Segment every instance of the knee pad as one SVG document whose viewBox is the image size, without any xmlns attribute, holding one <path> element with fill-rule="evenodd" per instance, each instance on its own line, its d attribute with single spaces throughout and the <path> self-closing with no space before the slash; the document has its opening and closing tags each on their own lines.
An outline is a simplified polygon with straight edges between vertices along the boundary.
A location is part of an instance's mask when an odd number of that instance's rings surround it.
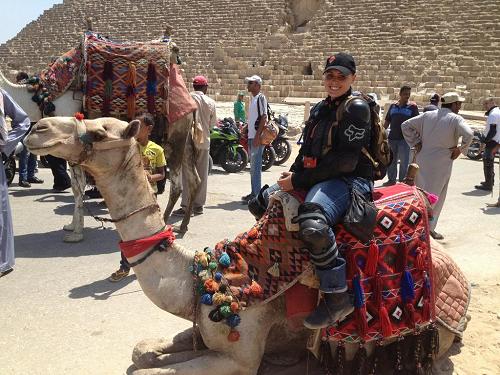
<svg viewBox="0 0 500 375">
<path fill-rule="evenodd" d="M 330 228 L 326 218 L 320 206 L 314 203 L 308 203 L 310 202 L 302 204 L 299 208 L 299 214 L 294 220 L 295 223 L 299 222 L 299 237 L 307 246 L 309 251 L 313 254 L 320 254 L 331 247 L 334 243 L 330 236 Z"/>
</svg>

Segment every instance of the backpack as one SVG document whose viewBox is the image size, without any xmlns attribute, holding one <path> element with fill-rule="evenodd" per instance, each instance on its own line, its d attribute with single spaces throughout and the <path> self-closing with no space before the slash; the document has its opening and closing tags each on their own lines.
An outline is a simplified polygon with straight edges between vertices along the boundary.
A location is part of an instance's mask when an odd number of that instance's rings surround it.
<svg viewBox="0 0 500 375">
<path fill-rule="evenodd" d="M 393 157 L 392 151 L 390 148 L 386 131 L 381 121 L 376 108 L 376 102 L 364 93 L 359 93 L 359 95 L 351 95 L 341 104 L 337 110 L 337 123 L 340 123 L 346 104 L 351 100 L 361 97 L 368 103 L 370 108 L 371 128 L 371 138 L 368 150 L 364 146 L 362 149 L 363 154 L 371 161 L 374 169 L 374 180 L 380 180 L 384 178 L 387 171 L 387 167 L 391 164 Z"/>
<path fill-rule="evenodd" d="M 278 128 L 276 124 L 271 120 L 271 109 L 269 103 L 267 103 L 267 121 L 264 127 L 260 136 L 262 146 L 263 145 L 268 145 L 273 142 L 276 138 L 278 134 Z M 261 116 L 260 109 L 260 104 L 261 94 L 259 94 L 257 101 L 258 117 L 255 125 L 256 131 L 258 128 Z"/>
</svg>

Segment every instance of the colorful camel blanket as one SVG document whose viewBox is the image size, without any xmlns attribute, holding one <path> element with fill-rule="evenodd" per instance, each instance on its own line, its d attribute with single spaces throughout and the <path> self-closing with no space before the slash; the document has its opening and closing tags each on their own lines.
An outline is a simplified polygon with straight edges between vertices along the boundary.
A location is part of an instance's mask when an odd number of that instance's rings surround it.
<svg viewBox="0 0 500 375">
<path fill-rule="evenodd" d="M 56 99 L 64 93 L 71 85 L 80 72 L 83 56 L 81 46 L 70 50 L 59 57 L 45 69 L 41 72 L 39 77 L 41 85 L 48 90 L 52 100 Z"/>
<path fill-rule="evenodd" d="M 92 32 L 86 32 L 84 39 L 84 60 L 86 68 L 86 83 L 84 105 L 89 117 L 108 116 L 131 119 L 138 113 L 162 113 L 162 107 L 168 93 L 160 92 L 165 82 L 168 78 L 168 67 L 170 63 L 170 43 L 160 41 L 125 43 L 119 43 Z"/>
<path fill-rule="evenodd" d="M 374 195 L 379 212 L 374 233 L 376 239 L 369 243 L 362 243 L 347 232 L 339 225 L 335 230 L 339 249 L 348 262 L 348 283 L 350 291 L 354 295 L 355 312 L 339 323 L 338 327 L 330 327 L 325 334 L 333 339 L 348 341 L 369 341 L 404 334 L 434 319 L 431 260 L 426 199 L 415 187 L 399 184 L 391 188 L 376 189 Z M 289 290 L 290 294 L 298 288 L 290 289 L 312 269 L 307 252 L 295 231 L 288 230 L 281 199 L 274 199 L 265 214 L 250 230 L 239 235 L 232 241 L 221 241 L 213 248 L 197 253 L 192 271 L 198 278 L 202 303 L 213 305 L 212 320 L 217 321 L 237 315 L 237 311 L 253 304 L 267 302 Z M 314 288 L 305 293 L 300 289 L 301 300 L 307 300 L 309 304 L 305 310 L 312 310 L 318 293 Z M 287 295 L 286 302 L 300 303 Z"/>
</svg>

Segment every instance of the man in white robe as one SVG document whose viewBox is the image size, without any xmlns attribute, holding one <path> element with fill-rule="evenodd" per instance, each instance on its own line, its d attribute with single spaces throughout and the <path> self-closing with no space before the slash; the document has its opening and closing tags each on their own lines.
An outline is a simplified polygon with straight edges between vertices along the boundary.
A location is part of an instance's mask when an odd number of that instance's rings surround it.
<svg viewBox="0 0 500 375">
<path fill-rule="evenodd" d="M 407 143 L 417 151 L 416 161 L 420 168 L 416 178 L 416 185 L 428 192 L 433 193 L 439 196 L 439 200 L 433 207 L 433 218 L 430 223 L 430 234 L 436 240 L 445 238 L 435 230 L 446 196 L 448 185 L 451 175 L 453 162 L 461 153 L 465 155 L 473 137 L 473 132 L 462 117 L 458 115 L 462 103 L 465 99 L 452 92 L 444 95 L 441 99 L 442 107 L 438 110 L 426 112 L 402 123 L 402 132 Z M 460 137 L 462 138 L 460 147 L 458 144 Z"/>
<path fill-rule="evenodd" d="M 0 151 L 8 156 L 13 152 L 17 144 L 29 129 L 30 121 L 26 113 L 13 100 L 6 92 L 0 89 Z M 0 168 L 0 277 L 4 276 L 12 271 L 15 262 L 13 229 L 11 211 L 8 196 L 8 190 L 5 172 L 3 165 Z M 12 130 L 8 131 L 5 116 L 11 117 L 11 126 Z"/>
</svg>

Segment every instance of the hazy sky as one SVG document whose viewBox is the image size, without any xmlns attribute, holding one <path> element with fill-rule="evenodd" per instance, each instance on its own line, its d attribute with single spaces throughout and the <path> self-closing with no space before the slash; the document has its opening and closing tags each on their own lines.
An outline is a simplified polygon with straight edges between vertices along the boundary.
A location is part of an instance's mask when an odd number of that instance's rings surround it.
<svg viewBox="0 0 500 375">
<path fill-rule="evenodd" d="M 0 44 L 4 43 L 15 36 L 22 28 L 30 22 L 36 19 L 42 14 L 44 10 L 51 8 L 55 4 L 59 4 L 63 2 L 63 0 L 0 0 L 0 13 L 2 16 L 0 19 Z"/>
</svg>

